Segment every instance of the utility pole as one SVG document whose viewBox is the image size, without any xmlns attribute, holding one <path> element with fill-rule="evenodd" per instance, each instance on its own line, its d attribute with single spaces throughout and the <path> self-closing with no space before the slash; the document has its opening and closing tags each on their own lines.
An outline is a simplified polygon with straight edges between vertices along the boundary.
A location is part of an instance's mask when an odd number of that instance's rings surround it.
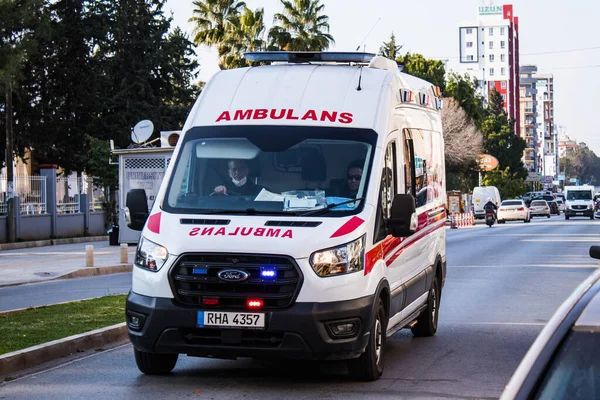
<svg viewBox="0 0 600 400">
<path fill-rule="evenodd" d="M 14 146 L 13 141 L 13 116 L 12 93 L 12 84 L 8 76 L 6 83 L 6 152 L 7 184 L 8 231 L 8 242 L 16 242 L 16 231 L 14 201 L 14 191 L 13 150 Z"/>
</svg>

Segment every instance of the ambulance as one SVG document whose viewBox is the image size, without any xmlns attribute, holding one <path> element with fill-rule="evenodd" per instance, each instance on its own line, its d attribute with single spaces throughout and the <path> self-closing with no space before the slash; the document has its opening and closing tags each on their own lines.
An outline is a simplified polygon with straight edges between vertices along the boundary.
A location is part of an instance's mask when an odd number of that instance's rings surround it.
<svg viewBox="0 0 600 400">
<path fill-rule="evenodd" d="M 356 380 L 373 381 L 382 376 L 388 338 L 402 328 L 410 329 L 417 338 L 436 334 L 442 289 L 446 278 L 445 234 L 446 204 L 444 149 L 441 118 L 442 101 L 439 88 L 406 73 L 392 60 L 366 53 L 298 52 L 257 52 L 244 55 L 259 66 L 219 71 L 207 84 L 188 116 L 155 200 L 149 211 L 143 188 L 128 192 L 126 214 L 129 228 L 142 231 L 133 266 L 132 287 L 126 302 L 126 324 L 139 371 L 150 375 L 171 373 L 180 355 L 230 359 L 245 358 L 291 360 L 346 360 L 349 375 Z"/>
</svg>

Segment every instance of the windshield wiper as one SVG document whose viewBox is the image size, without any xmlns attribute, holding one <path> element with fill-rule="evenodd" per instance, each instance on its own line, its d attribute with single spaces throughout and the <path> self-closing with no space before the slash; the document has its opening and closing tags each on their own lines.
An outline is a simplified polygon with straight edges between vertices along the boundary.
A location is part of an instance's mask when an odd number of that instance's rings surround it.
<svg viewBox="0 0 600 400">
<path fill-rule="evenodd" d="M 225 209 L 213 210 L 202 211 L 201 214 L 212 215 L 222 214 L 224 215 L 228 214 L 255 215 L 297 215 L 297 213 L 292 211 L 287 211 L 265 210 L 257 210 L 253 208 L 249 208 L 241 210 L 229 210 Z"/>
<path fill-rule="evenodd" d="M 318 209 L 309 211 L 298 215 L 302 216 L 314 216 L 326 213 L 330 211 L 333 208 L 343 205 L 360 201 L 364 200 L 364 197 L 360 197 L 362 198 L 358 198 L 342 202 L 330 204 L 323 208 Z"/>
</svg>

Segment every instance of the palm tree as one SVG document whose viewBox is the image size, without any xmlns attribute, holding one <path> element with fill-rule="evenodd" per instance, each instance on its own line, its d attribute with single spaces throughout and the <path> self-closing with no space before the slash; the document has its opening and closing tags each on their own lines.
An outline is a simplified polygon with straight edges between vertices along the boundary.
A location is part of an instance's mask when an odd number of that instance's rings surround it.
<svg viewBox="0 0 600 400">
<path fill-rule="evenodd" d="M 321 51 L 327 49 L 334 40 L 332 36 L 329 32 L 330 29 L 327 16 L 322 13 L 324 9 L 324 4 L 320 4 L 320 0 L 280 0 L 284 7 L 283 12 L 274 15 L 274 27 L 269 31 L 270 45 L 270 49 L 279 49 L 289 51 Z"/>
<path fill-rule="evenodd" d="M 223 45 L 227 30 L 231 29 L 231 25 L 239 16 L 240 11 L 245 5 L 244 1 L 234 0 L 198 0 L 193 2 L 194 6 L 193 15 L 188 21 L 195 23 L 196 25 L 193 31 L 193 42 L 197 45 L 206 45 L 212 47 L 216 47 L 219 57 L 221 69 L 223 66 L 223 59 L 227 51 L 227 47 Z"/>
<path fill-rule="evenodd" d="M 248 62 L 243 57 L 243 53 L 249 51 L 257 51 L 265 49 L 265 42 L 263 39 L 265 29 L 264 20 L 264 9 L 262 8 L 253 11 L 245 7 L 240 15 L 231 21 L 227 30 L 223 41 L 223 45 L 227 50 L 224 56 L 224 68 L 234 68 L 248 66 Z"/>
</svg>

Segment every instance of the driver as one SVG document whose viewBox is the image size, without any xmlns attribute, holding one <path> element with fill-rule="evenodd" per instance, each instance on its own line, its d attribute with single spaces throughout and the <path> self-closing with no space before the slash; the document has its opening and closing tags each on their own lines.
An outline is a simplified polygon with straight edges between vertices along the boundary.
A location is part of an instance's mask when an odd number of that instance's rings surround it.
<svg viewBox="0 0 600 400">
<path fill-rule="evenodd" d="M 214 189 L 214 193 L 220 195 L 257 195 L 262 189 L 261 187 L 253 183 L 248 177 L 250 170 L 248 164 L 245 160 L 231 160 L 228 164 L 228 173 L 231 180 L 223 185 L 218 186 Z"/>
</svg>

